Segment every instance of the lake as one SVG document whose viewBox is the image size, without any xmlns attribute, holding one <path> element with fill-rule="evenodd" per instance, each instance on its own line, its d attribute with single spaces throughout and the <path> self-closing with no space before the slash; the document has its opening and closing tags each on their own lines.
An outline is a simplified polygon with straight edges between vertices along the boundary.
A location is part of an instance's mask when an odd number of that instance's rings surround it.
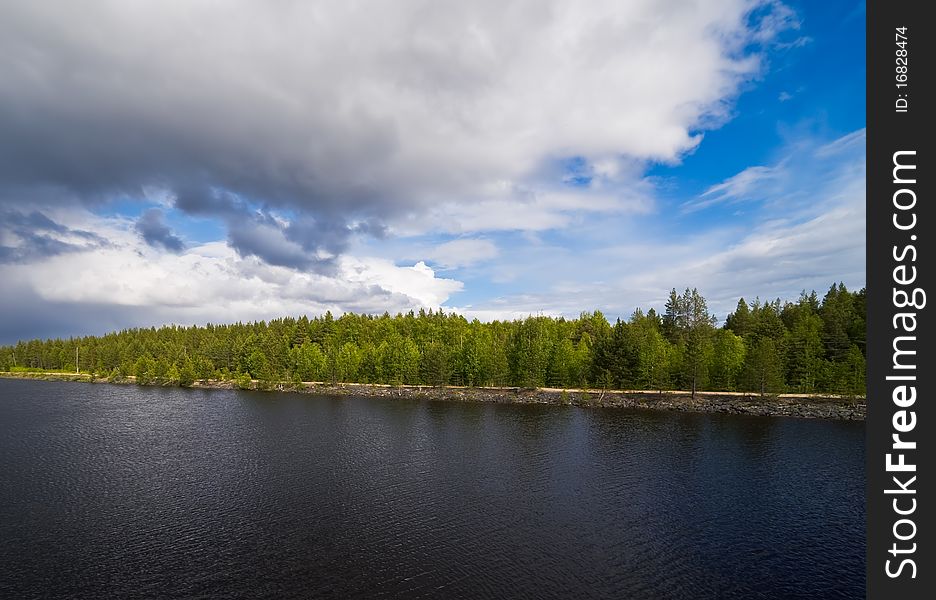
<svg viewBox="0 0 936 600">
<path fill-rule="evenodd" d="M 658 412 L 637 410 L 320 397 L 311 395 L 12 380 L 0 380 L 0 597 L 332 598 L 863 598 L 865 593 L 865 463 L 863 422 Z"/>
</svg>

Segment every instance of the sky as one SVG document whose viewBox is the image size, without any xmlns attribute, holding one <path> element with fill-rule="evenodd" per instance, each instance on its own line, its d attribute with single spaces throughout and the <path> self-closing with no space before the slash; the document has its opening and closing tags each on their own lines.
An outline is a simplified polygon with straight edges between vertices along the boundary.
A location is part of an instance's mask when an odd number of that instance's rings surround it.
<svg viewBox="0 0 936 600">
<path fill-rule="evenodd" d="M 865 286 L 865 2 L 514 0 L 451 2 L 420 0 L 336 2 L 163 0 L 0 2 L 0 341 L 104 333 L 129 327 L 217 323 L 346 312 L 381 313 L 440 308 L 484 321 L 600 310 L 611 319 L 628 317 L 636 308 L 661 310 L 671 289 L 698 288 L 720 321 L 744 298 L 796 300 L 802 290 L 824 292 L 836 281 L 856 290 Z"/>
</svg>

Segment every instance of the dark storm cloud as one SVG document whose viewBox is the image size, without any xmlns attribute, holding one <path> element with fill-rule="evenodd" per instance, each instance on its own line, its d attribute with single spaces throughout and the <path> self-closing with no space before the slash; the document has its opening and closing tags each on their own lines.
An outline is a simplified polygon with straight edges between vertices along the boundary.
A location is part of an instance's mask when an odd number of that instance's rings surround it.
<svg viewBox="0 0 936 600">
<path fill-rule="evenodd" d="M 134 228 L 147 244 L 153 247 L 162 248 L 169 251 L 178 253 L 185 249 L 185 245 L 181 239 L 172 233 L 171 229 L 164 223 L 162 210 L 157 209 L 151 209 L 142 214 L 134 226 Z"/>
<path fill-rule="evenodd" d="M 242 256 L 254 256 L 269 264 L 303 270 L 311 270 L 325 274 L 334 272 L 335 258 L 346 250 L 352 229 L 342 222 L 300 216 L 288 222 L 276 219 L 265 210 L 239 214 L 228 219 L 228 243 Z"/>
<path fill-rule="evenodd" d="M 284 230 L 286 237 L 310 252 L 318 252 L 323 251 L 329 254 L 337 255 L 345 251 L 347 247 L 348 239 L 352 232 L 352 228 L 340 221 L 321 218 L 315 219 L 303 216 L 290 222 Z"/>
<path fill-rule="evenodd" d="M 353 232 L 368 235 L 377 239 L 385 239 L 389 232 L 388 227 L 384 224 L 372 219 L 358 223 L 352 228 Z"/>
<path fill-rule="evenodd" d="M 271 265 L 288 267 L 305 270 L 314 266 L 316 261 L 306 253 L 297 245 L 292 243 L 284 237 L 281 229 L 275 226 L 260 224 L 253 222 L 234 222 L 229 225 L 228 232 L 228 243 L 243 257 L 254 256 Z"/>
<path fill-rule="evenodd" d="M 203 216 L 233 218 L 238 218 L 250 211 L 249 205 L 235 194 L 222 190 L 214 189 L 206 185 L 201 186 L 180 184 L 172 190 L 175 208 L 194 216 Z"/>
<path fill-rule="evenodd" d="M 390 122 L 372 119 L 367 113 L 342 117 L 335 112 L 342 110 L 328 87 L 330 66 L 317 64 L 314 78 L 301 75 L 304 61 L 289 60 L 290 46 L 281 43 L 258 64 L 229 56 L 243 46 L 257 22 L 286 26 L 289 16 L 258 4 L 242 3 L 238 19 L 205 35 L 201 29 L 216 21 L 216 10 L 202 3 L 166 3 L 162 9 L 139 7 L 123 12 L 106 3 L 91 2 L 79 12 L 66 3 L 51 11 L 29 3 L 0 5 L 0 204 L 12 205 L 23 191 L 31 198 L 43 197 L 35 206 L 67 205 L 77 201 L 94 206 L 114 197 L 141 198 L 147 189 L 162 190 L 175 198 L 175 207 L 189 215 L 216 218 L 232 226 L 229 237 L 240 251 L 271 259 L 273 263 L 311 268 L 324 263 L 312 257 L 288 257 L 281 249 L 264 247 L 249 230 L 248 206 L 260 206 L 302 215 L 313 215 L 336 226 L 332 233 L 317 232 L 322 242 L 307 243 L 303 234 L 289 235 L 306 250 L 344 248 L 352 231 L 346 223 L 393 212 L 399 195 L 359 176 L 361 162 L 378 166 L 394 153 L 394 127 Z M 136 227 L 148 244 L 179 252 L 182 243 L 149 214 Z M 4 259 L 24 259 L 29 253 L 6 248 Z M 196 30 L 181 30 L 188 23 Z"/>
<path fill-rule="evenodd" d="M 59 201 L 97 203 L 115 196 L 134 198 L 154 187 L 173 194 L 178 209 L 193 215 L 229 216 L 246 202 L 336 225 L 335 236 L 381 231 L 386 220 L 445 202 L 473 202 L 505 182 L 523 183 L 546 158 L 571 153 L 593 160 L 617 157 L 674 160 L 698 144 L 691 132 L 725 111 L 724 100 L 755 67 L 735 47 L 747 39 L 742 23 L 752 3 L 739 0 L 712 0 L 718 9 L 687 10 L 677 2 L 663 7 L 597 0 L 582 11 L 575 2 L 558 1 L 549 8 L 525 1 L 483 0 L 468 3 L 374 2 L 358 6 L 296 2 L 166 0 L 156 3 L 88 2 L 7 2 L 0 4 L 0 200 L 10 196 L 3 188 L 58 190 Z M 655 53 L 652 68 L 633 48 L 649 45 L 667 50 Z M 667 93 L 634 94 L 635 77 L 650 89 L 663 84 Z M 340 249 L 348 240 L 328 239 L 314 246 Z M 634 26 L 649 21 L 666 28 Z M 291 236 L 304 247 L 304 234 Z M 362 220 L 375 225 L 355 229 Z"/>
<path fill-rule="evenodd" d="M 81 251 L 106 245 L 107 241 L 92 232 L 70 228 L 54 221 L 40 211 L 23 212 L 7 209 L 0 209 L 0 239 L 9 240 L 0 245 L 0 264 L 9 263 L 24 263 L 70 252 Z"/>
<path fill-rule="evenodd" d="M 11 211 L 3 211 L 0 216 L 7 227 L 17 232 L 28 231 L 46 231 L 58 233 L 66 233 L 68 228 L 51 220 L 44 214 L 38 211 L 33 211 L 26 213 Z"/>
</svg>

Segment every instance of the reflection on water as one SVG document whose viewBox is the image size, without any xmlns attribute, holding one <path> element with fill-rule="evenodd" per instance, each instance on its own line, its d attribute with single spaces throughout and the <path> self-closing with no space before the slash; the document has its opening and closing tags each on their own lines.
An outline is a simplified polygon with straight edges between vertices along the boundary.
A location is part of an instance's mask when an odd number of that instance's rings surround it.
<svg viewBox="0 0 936 600">
<path fill-rule="evenodd" d="M 864 423 L 597 409 L 450 403 L 0 380 L 0 564 L 0 597 L 222 597 L 541 598 L 856 598 L 864 596 Z"/>
</svg>

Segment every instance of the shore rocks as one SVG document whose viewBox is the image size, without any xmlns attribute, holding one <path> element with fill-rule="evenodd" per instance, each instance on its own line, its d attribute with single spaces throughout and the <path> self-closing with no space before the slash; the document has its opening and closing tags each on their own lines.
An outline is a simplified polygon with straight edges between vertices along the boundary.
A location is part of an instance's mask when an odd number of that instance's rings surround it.
<svg viewBox="0 0 936 600">
<path fill-rule="evenodd" d="M 264 384 L 254 381 L 251 388 L 275 391 L 286 391 L 325 395 L 347 395 L 393 399 L 424 399 L 442 401 L 529 404 L 568 405 L 587 407 L 613 407 L 676 411 L 851 420 L 864 420 L 866 416 L 866 403 L 864 398 L 799 394 L 761 395 L 731 392 L 697 392 L 694 399 L 691 393 L 680 391 L 639 391 L 498 387 L 469 387 L 396 386 L 377 384 L 284 383 Z M 58 373 L 0 373 L 0 377 L 5 377 L 76 381 L 90 381 L 90 376 Z M 214 389 L 238 389 L 233 381 L 197 381 L 192 387 Z M 111 383 L 134 383 L 132 376 Z M 106 383 L 106 379 L 98 379 L 93 382 Z"/>
<path fill-rule="evenodd" d="M 765 396 L 737 393 L 697 392 L 695 399 L 689 392 L 667 392 L 600 390 L 564 390 L 544 388 L 484 388 L 370 385 L 366 384 L 329 384 L 305 383 L 290 389 L 300 392 L 327 395 L 351 395 L 368 397 L 425 399 L 447 401 L 528 404 L 570 405 L 588 407 L 614 407 L 713 413 L 720 413 L 850 420 L 864 420 L 866 412 L 865 398 L 786 394 Z"/>
</svg>

